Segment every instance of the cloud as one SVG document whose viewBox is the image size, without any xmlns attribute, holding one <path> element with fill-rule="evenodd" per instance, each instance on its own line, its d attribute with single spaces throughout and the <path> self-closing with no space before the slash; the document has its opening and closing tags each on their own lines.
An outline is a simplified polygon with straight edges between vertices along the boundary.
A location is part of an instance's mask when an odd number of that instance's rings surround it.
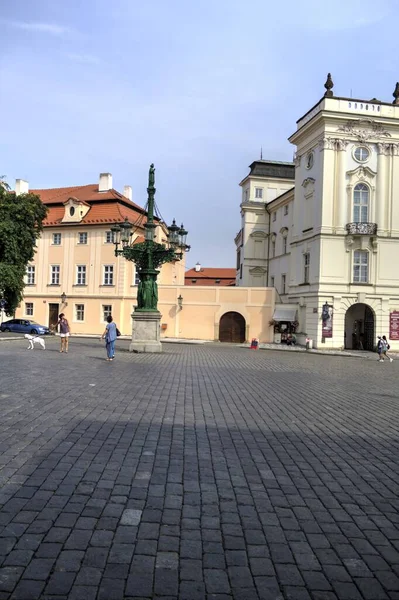
<svg viewBox="0 0 399 600">
<path fill-rule="evenodd" d="M 12 27 L 28 31 L 40 33 L 47 33 L 51 35 L 60 36 L 65 34 L 71 31 L 68 27 L 52 23 L 31 22 L 15 21 L 4 21 L 2 22 Z"/>
<path fill-rule="evenodd" d="M 64 55 L 70 60 L 84 64 L 99 64 L 100 62 L 99 58 L 95 56 L 86 54 L 72 53 L 68 53 Z"/>
</svg>

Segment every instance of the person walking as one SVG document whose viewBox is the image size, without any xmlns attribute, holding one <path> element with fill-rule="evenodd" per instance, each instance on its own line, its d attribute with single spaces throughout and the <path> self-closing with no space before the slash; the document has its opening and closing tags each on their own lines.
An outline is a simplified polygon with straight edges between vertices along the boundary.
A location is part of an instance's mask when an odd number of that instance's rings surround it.
<svg viewBox="0 0 399 600">
<path fill-rule="evenodd" d="M 384 348 L 383 353 L 384 357 L 388 358 L 392 364 L 393 361 L 393 358 L 389 356 L 387 352 L 390 348 L 390 346 L 385 335 L 381 337 L 384 344 Z"/>
<path fill-rule="evenodd" d="M 381 336 L 378 336 L 377 348 L 377 352 L 379 357 L 377 360 L 380 362 L 383 362 L 384 360 L 382 357 L 383 351 L 383 347 L 384 345 Z"/>
<path fill-rule="evenodd" d="M 115 343 L 118 334 L 116 325 L 113 321 L 113 316 L 109 315 L 106 320 L 107 320 L 107 324 L 104 332 L 102 335 L 102 339 L 106 338 L 105 339 L 106 343 L 107 357 L 106 361 L 112 361 L 115 356 Z"/>
<path fill-rule="evenodd" d="M 60 313 L 58 323 L 59 328 L 61 344 L 60 353 L 68 353 L 68 341 L 70 334 L 70 328 L 68 320 L 65 317 L 64 313 Z"/>
</svg>

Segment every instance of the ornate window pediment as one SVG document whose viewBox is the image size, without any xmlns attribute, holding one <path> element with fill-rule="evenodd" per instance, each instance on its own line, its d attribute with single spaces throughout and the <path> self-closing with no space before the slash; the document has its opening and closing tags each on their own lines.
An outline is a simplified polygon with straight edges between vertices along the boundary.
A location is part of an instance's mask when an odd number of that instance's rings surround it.
<svg viewBox="0 0 399 600">
<path fill-rule="evenodd" d="M 288 228 L 286 227 L 282 227 L 280 231 L 280 233 L 281 233 L 283 237 L 287 237 L 288 235 Z"/>
<path fill-rule="evenodd" d="M 254 267 L 249 269 L 249 273 L 254 276 L 261 276 L 266 274 L 267 272 L 267 270 L 265 268 L 258 266 Z"/>
<path fill-rule="evenodd" d="M 265 232 L 261 230 L 254 230 L 250 235 L 250 237 L 257 239 L 262 240 L 266 239 L 268 236 L 269 235 Z"/>
<path fill-rule="evenodd" d="M 361 165 L 355 169 L 347 172 L 350 182 L 352 180 L 361 181 L 365 180 L 366 181 L 372 182 L 376 176 L 376 172 L 374 172 L 371 168 L 367 166 Z"/>
</svg>

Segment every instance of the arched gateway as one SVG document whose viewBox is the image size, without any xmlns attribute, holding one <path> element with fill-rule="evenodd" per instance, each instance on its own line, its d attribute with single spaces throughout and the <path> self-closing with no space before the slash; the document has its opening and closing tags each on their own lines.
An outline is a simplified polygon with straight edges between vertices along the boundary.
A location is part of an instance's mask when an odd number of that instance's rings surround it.
<svg viewBox="0 0 399 600">
<path fill-rule="evenodd" d="M 362 303 L 358 303 L 351 306 L 347 311 L 345 315 L 345 348 L 348 349 L 366 350 L 373 351 L 375 344 L 375 318 L 374 313 L 370 306 Z"/>
<path fill-rule="evenodd" d="M 246 325 L 244 317 L 240 314 L 236 312 L 227 312 L 221 317 L 219 325 L 219 342 L 239 343 L 243 343 L 245 340 L 245 331 Z"/>
</svg>

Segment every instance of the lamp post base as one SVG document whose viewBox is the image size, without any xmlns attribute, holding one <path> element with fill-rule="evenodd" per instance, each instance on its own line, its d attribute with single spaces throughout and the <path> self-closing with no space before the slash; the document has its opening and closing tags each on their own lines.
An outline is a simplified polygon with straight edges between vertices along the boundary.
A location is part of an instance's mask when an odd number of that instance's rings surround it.
<svg viewBox="0 0 399 600">
<path fill-rule="evenodd" d="M 160 327 L 161 313 L 158 311 L 135 311 L 132 315 L 133 326 L 132 333 L 132 341 L 129 347 L 129 351 L 132 352 L 157 353 L 162 352 L 162 345 L 160 341 Z"/>
</svg>

